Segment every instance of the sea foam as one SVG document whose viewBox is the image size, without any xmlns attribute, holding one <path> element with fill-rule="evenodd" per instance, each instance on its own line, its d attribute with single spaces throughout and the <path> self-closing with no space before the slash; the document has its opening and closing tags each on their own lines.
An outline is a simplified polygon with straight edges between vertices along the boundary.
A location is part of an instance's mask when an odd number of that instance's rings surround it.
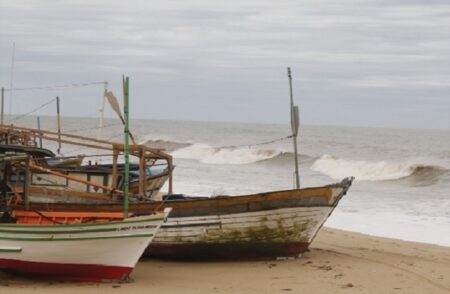
<svg viewBox="0 0 450 294">
<path fill-rule="evenodd" d="M 278 156 L 282 153 L 280 150 L 270 149 L 233 148 L 221 148 L 215 147 L 205 144 L 195 144 L 175 151 L 171 154 L 176 158 L 191 159 L 197 160 L 203 163 L 212 164 L 232 164 L 236 165 L 253 163 L 269 159 Z"/>
<path fill-rule="evenodd" d="M 330 155 L 323 155 L 322 157 L 315 161 L 311 168 L 313 170 L 324 174 L 336 179 L 339 179 L 348 176 L 353 176 L 358 180 L 372 181 L 395 180 L 405 178 L 411 176 L 416 173 L 422 173 L 425 171 L 429 173 L 440 170 L 440 167 L 428 166 L 419 164 L 401 163 L 395 163 L 384 161 L 375 162 L 358 160 L 349 160 L 340 158 Z"/>
</svg>

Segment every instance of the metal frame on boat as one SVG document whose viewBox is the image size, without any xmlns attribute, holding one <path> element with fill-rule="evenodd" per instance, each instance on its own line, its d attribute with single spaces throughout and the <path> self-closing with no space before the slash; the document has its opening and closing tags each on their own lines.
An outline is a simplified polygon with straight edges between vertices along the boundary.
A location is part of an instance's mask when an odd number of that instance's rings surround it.
<svg viewBox="0 0 450 294">
<path fill-rule="evenodd" d="M 124 213 L 82 212 L 41 212 L 34 210 L 30 211 L 27 206 L 23 209 L 9 209 L 1 213 L 0 224 L 0 269 L 11 272 L 39 278 L 68 280 L 73 281 L 106 281 L 115 280 L 119 281 L 127 279 L 142 254 L 153 239 L 161 224 L 165 221 L 170 209 L 141 216 L 132 216 L 126 217 Z M 7 152 L 0 155 L 0 165 L 6 176 L 13 168 L 21 167 L 30 160 L 30 155 L 25 153 Z M 29 176 L 25 176 L 24 199 L 27 199 Z"/>
<path fill-rule="evenodd" d="M 21 150 L 31 155 L 33 160 L 29 165 L 32 171 L 30 193 L 30 197 L 36 197 L 35 201 L 98 202 L 117 202 L 123 194 L 124 177 L 123 175 L 124 165 L 118 163 L 119 156 L 125 152 L 123 144 L 82 136 L 21 127 L 10 125 L 0 125 L 0 147 L 2 151 Z M 160 149 L 156 149 L 141 145 L 129 145 L 130 155 L 137 157 L 138 162 L 131 165 L 131 176 L 129 185 L 130 201 L 137 197 L 141 200 L 150 199 L 156 195 L 168 179 L 168 191 L 171 193 L 173 184 L 172 173 L 173 168 L 172 157 Z M 73 146 L 97 149 L 111 152 L 108 156 L 112 159 L 112 164 L 95 164 L 74 166 L 65 164 L 48 164 L 57 159 L 51 151 L 37 147 L 37 142 L 43 140 L 67 144 Z M 62 162 L 69 160 L 72 165 L 74 158 L 79 159 L 79 155 L 72 157 L 61 158 Z M 158 168 L 158 173 L 148 174 Z"/>
</svg>

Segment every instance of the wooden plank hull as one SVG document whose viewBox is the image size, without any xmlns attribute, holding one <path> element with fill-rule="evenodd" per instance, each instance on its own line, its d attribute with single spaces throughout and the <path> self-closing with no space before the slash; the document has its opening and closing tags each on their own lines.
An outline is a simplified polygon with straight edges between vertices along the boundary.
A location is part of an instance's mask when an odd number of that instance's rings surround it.
<svg viewBox="0 0 450 294">
<path fill-rule="evenodd" d="M 39 225 L 21 224 L 0 224 L 0 269 L 11 272 L 38 278 L 95 282 L 101 281 L 122 280 L 127 279 L 145 249 L 151 242 L 166 216 L 168 212 L 147 216 L 134 217 L 119 221 L 114 221 L 99 223 Z"/>
<path fill-rule="evenodd" d="M 152 243 L 145 252 L 147 256 L 160 258 L 183 259 L 244 259 L 271 258 L 283 256 L 295 256 L 307 250 L 319 230 L 351 185 L 353 178 L 348 178 L 339 183 L 321 187 L 271 192 L 251 195 L 180 200 L 162 202 L 158 201 L 130 205 L 130 210 L 137 213 L 151 211 L 158 207 L 169 207 L 173 209 L 168 221 L 161 227 Z M 48 204 L 46 209 L 71 210 L 86 210 L 93 209 L 107 211 L 117 211 L 117 205 L 109 204 L 102 204 L 87 206 L 67 204 Z M 42 206 L 31 205 L 36 208 L 45 208 Z"/>
</svg>

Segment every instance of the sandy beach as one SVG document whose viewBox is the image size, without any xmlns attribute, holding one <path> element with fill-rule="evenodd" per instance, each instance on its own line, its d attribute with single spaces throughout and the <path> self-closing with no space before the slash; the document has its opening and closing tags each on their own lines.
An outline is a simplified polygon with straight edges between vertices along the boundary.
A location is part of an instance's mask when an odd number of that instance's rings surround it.
<svg viewBox="0 0 450 294">
<path fill-rule="evenodd" d="M 333 229 L 326 228 L 321 231 L 308 252 L 298 259 L 244 262 L 175 262 L 151 260 L 141 260 L 132 275 L 133 281 L 129 283 L 106 283 L 102 284 L 68 283 L 41 281 L 33 281 L 1 273 L 0 293 L 285 293 L 419 293 L 450 293 L 450 248 L 420 243 L 408 242 L 392 239 L 375 237 Z"/>
</svg>

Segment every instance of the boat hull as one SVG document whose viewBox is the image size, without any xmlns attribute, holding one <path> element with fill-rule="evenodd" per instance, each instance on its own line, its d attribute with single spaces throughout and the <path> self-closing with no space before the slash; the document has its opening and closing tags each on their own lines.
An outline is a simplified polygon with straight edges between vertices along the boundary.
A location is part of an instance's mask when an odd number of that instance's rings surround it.
<svg viewBox="0 0 450 294">
<path fill-rule="evenodd" d="M 232 197 L 223 197 L 160 201 L 135 204 L 130 204 L 130 211 L 139 212 L 144 212 L 160 207 L 169 207 L 173 209 L 166 223 L 162 225 L 155 238 L 146 251 L 144 255 L 156 258 L 204 260 L 211 259 L 257 259 L 283 257 L 295 257 L 307 250 L 317 233 L 351 185 L 353 178 L 348 178 L 339 183 L 325 186 L 293 190 L 279 191 Z M 102 204 L 87 206 L 59 203 L 45 205 L 47 209 L 66 210 L 86 210 L 93 209 L 107 211 L 116 211 L 118 206 L 111 204 Z M 31 205 L 36 208 L 45 208 L 36 204 Z"/>
<path fill-rule="evenodd" d="M 133 269 L 132 267 L 112 266 L 85 264 L 66 264 L 58 263 L 34 262 L 12 259 L 0 259 L 0 268 L 4 268 L 8 272 L 32 278 L 52 280 L 59 280 L 83 282 L 94 282 L 117 281 L 127 280 Z"/>
<path fill-rule="evenodd" d="M 154 240 L 146 250 L 145 256 L 172 259 L 261 259 L 277 257 L 295 257 L 306 251 L 318 231 L 328 217 L 332 210 L 333 206 L 321 206 L 319 207 L 293 207 L 250 212 L 207 216 L 170 218 L 161 228 Z"/>
<path fill-rule="evenodd" d="M 309 243 L 297 242 L 269 242 L 265 243 L 261 242 L 228 242 L 226 243 L 212 242 L 210 243 L 186 243 L 170 244 L 156 243 L 151 245 L 146 251 L 145 256 L 153 258 L 172 260 L 184 260 L 188 261 L 193 260 L 264 260 L 279 257 L 296 257 L 308 250 Z"/>
<path fill-rule="evenodd" d="M 97 282 L 101 281 L 124 280 L 129 276 L 145 249 L 149 245 L 165 218 L 164 214 L 160 213 L 152 216 L 133 217 L 122 221 L 113 221 L 101 223 L 45 225 L 13 224 L 0 224 L 0 269 L 11 272 L 39 278 L 73 281 Z"/>
</svg>

